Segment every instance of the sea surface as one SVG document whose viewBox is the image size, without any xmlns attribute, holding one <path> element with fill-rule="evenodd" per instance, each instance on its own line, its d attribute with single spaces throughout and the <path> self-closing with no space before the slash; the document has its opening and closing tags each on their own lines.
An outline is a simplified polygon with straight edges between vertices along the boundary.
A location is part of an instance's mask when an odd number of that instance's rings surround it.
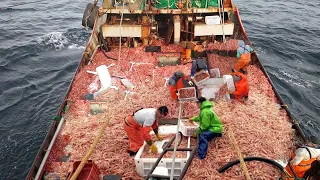
<svg viewBox="0 0 320 180">
<path fill-rule="evenodd" d="M 82 15 L 87 3 L 93 1 L 83 0 L 76 0 L 72 1 L 60 0 L 51 1 L 47 0 L 0 0 L 0 7 L 0 179 L 25 179 L 28 172 L 44 138 L 52 123 L 52 118 L 57 112 L 73 77 L 86 43 L 91 33 L 81 26 Z M 248 35 L 274 84 L 294 117 L 300 124 L 305 134 L 309 136 L 314 135 L 320 137 L 320 101 L 320 19 L 320 0 L 299 1 L 295 0 L 284 1 L 266 0 L 235 0 Z"/>
</svg>

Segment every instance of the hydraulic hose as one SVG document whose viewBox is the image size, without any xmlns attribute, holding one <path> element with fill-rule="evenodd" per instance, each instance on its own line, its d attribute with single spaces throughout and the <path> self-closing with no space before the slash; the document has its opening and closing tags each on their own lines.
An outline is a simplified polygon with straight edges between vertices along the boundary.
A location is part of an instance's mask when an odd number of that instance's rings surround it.
<svg viewBox="0 0 320 180">
<path fill-rule="evenodd" d="M 100 32 L 98 33 L 99 35 L 99 42 L 101 51 L 104 55 L 106 57 L 113 60 L 118 60 L 115 58 L 111 57 L 107 55 L 106 55 L 105 51 L 109 51 L 108 46 L 105 41 L 102 35 L 102 27 L 101 29 L 102 25 L 100 28 Z"/>
<path fill-rule="evenodd" d="M 246 157 L 245 156 L 244 161 L 259 161 L 267 163 L 272 165 L 276 167 L 283 172 L 284 172 L 284 167 L 275 161 L 274 160 L 262 157 Z M 219 171 L 217 172 L 222 173 L 231 167 L 241 162 L 240 161 L 239 159 L 228 163 L 222 167 L 217 170 Z"/>
</svg>

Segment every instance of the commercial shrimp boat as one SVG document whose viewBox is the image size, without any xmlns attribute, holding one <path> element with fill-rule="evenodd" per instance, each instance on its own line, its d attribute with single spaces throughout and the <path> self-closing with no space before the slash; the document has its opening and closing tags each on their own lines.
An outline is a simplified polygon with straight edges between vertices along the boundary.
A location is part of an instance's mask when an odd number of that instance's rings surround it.
<svg viewBox="0 0 320 180">
<path fill-rule="evenodd" d="M 254 50 L 251 54 L 251 61 L 246 73 L 250 89 L 248 99 L 244 101 L 230 100 L 223 95 L 218 96 L 220 90 L 226 82 L 223 77 L 228 76 L 238 59 L 235 55 L 240 39 L 252 47 L 241 21 L 238 9 L 231 0 L 122 0 L 104 0 L 100 5 L 97 1 L 88 4 L 81 24 L 92 29 L 92 33 L 89 39 L 67 94 L 47 135 L 44 140 L 26 179 L 105 179 L 109 177 L 127 179 L 161 178 L 166 180 L 170 175 L 175 179 L 245 179 L 249 176 L 253 179 L 278 179 L 283 172 L 277 160 L 284 159 L 288 160 L 297 143 L 306 140 L 298 124 L 293 118 L 276 90 Z M 173 124 L 173 137 L 179 137 L 174 133 L 181 119 L 197 115 L 199 110 L 193 99 L 203 95 L 201 90 L 208 87 L 200 83 L 195 87 L 196 93 L 186 101 L 170 99 L 168 80 L 176 70 L 189 75 L 191 66 L 184 51 L 191 42 L 199 47 L 192 57 L 205 59 L 210 70 L 210 82 L 219 90 L 210 90 L 216 96 L 209 98 L 215 104 L 213 108 L 224 125 L 223 135 L 210 143 L 207 156 L 203 161 L 195 157 L 196 139 L 179 135 L 181 142 L 187 141 L 187 146 L 180 158 L 176 153 L 175 163 L 170 155 L 159 159 L 159 154 L 150 158 L 142 156 L 143 146 L 135 157 L 130 157 L 127 152 L 129 141 L 123 129 L 123 119 L 137 109 L 151 107 L 167 106 L 170 114 L 159 124 Z M 243 156 L 247 171 L 235 163 L 223 166 L 240 158 Z M 170 171 L 165 175 L 157 175 L 154 171 L 159 166 Z M 171 138 L 171 143 L 178 138 Z"/>
</svg>

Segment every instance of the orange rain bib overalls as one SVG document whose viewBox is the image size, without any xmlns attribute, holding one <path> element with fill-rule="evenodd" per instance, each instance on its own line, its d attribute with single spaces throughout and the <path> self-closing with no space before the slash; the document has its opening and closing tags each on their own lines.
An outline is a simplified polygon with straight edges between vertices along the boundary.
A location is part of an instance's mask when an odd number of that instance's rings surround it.
<svg viewBox="0 0 320 180">
<path fill-rule="evenodd" d="M 150 132 L 152 129 L 156 129 L 158 126 L 158 122 L 156 119 L 155 121 L 151 127 L 143 127 L 143 125 L 138 124 L 132 115 L 130 115 L 125 118 L 123 127 L 129 139 L 129 150 L 133 152 L 137 152 L 142 146 L 145 140 L 147 142 L 151 140 Z"/>
<path fill-rule="evenodd" d="M 306 148 L 308 151 L 310 155 L 310 159 L 309 160 L 305 160 L 301 161 L 298 165 L 292 165 L 292 167 L 295 171 L 298 177 L 299 178 L 303 178 L 304 175 L 307 170 L 310 169 L 311 165 L 312 162 L 316 160 L 316 158 L 311 158 L 311 154 L 307 148 Z M 294 175 L 289 166 L 288 164 L 285 168 L 285 170 L 292 176 L 290 177 L 285 177 L 285 175 L 282 175 L 282 177 L 286 180 L 294 180 Z M 294 153 L 292 156 L 292 160 L 295 156 L 295 155 Z"/>
<path fill-rule="evenodd" d="M 246 53 L 248 54 L 241 54 L 240 57 L 235 66 L 235 70 L 238 71 L 240 71 L 240 69 L 244 69 L 242 70 L 247 71 L 247 67 L 249 64 L 251 60 L 251 53 Z"/>
</svg>

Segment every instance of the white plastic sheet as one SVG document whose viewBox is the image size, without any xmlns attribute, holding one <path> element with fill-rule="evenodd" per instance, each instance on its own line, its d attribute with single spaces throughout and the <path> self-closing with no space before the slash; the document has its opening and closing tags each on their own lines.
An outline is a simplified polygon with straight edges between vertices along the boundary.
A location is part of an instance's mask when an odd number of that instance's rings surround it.
<svg viewBox="0 0 320 180">
<path fill-rule="evenodd" d="M 109 73 L 108 69 L 106 65 L 102 65 L 96 68 L 96 72 L 97 72 L 100 80 L 101 86 L 101 90 L 100 88 L 99 92 L 102 91 L 103 91 L 109 88 L 111 84 L 111 77 Z"/>
</svg>

